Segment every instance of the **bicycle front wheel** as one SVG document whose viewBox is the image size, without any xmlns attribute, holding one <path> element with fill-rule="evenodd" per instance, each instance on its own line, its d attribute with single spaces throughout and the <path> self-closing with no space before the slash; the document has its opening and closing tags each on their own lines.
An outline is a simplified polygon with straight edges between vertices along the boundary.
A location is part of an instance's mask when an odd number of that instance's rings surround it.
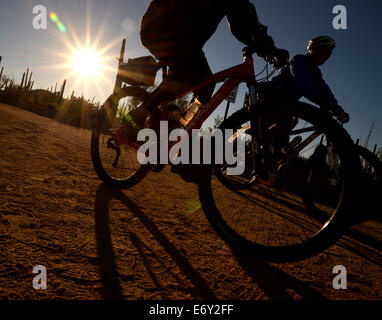
<svg viewBox="0 0 382 320">
<path fill-rule="evenodd" d="M 141 165 L 137 159 L 137 149 L 131 146 L 116 140 L 113 136 L 113 131 L 121 125 L 123 117 L 125 117 L 129 109 L 134 108 L 147 99 L 149 95 L 146 91 L 138 87 L 124 87 L 117 93 L 110 96 L 100 110 L 98 114 L 97 121 L 92 131 L 91 144 L 91 153 L 93 165 L 97 174 L 102 181 L 116 188 L 121 189 L 130 187 L 136 184 L 142 180 L 149 170 L 148 166 Z"/>
<path fill-rule="evenodd" d="M 344 129 L 335 121 L 309 104 L 304 107 L 300 106 L 279 111 L 298 120 L 298 124 L 290 134 L 292 139 L 294 135 L 300 135 L 302 149 L 290 159 L 286 165 L 278 173 L 279 182 L 274 185 L 257 177 L 251 185 L 246 184 L 246 188 L 241 190 L 234 188 L 213 171 L 211 166 L 202 166 L 202 180 L 198 187 L 202 206 L 209 221 L 220 236 L 235 248 L 265 260 L 280 262 L 285 261 L 294 261 L 314 255 L 328 247 L 340 237 L 343 230 L 343 223 L 347 202 L 353 191 L 349 176 L 357 170 L 358 160 L 352 152 L 352 141 Z M 320 197 L 320 189 L 316 190 L 315 197 L 310 198 L 320 210 L 320 215 L 314 214 L 305 204 L 299 186 L 299 178 L 304 170 L 304 165 L 320 143 L 322 137 L 331 141 L 338 158 L 339 183 L 332 187 L 332 197 L 329 199 Z M 253 130 L 243 129 L 252 126 L 252 118 L 243 109 L 228 118 L 226 127 L 235 130 L 240 130 L 245 133 L 242 137 L 248 146 L 256 137 Z M 324 170 L 319 177 L 323 187 L 329 187 L 327 183 L 330 179 L 329 170 Z M 328 169 L 328 164 L 325 159 L 322 165 Z M 269 116 L 264 114 L 265 120 Z"/>
</svg>

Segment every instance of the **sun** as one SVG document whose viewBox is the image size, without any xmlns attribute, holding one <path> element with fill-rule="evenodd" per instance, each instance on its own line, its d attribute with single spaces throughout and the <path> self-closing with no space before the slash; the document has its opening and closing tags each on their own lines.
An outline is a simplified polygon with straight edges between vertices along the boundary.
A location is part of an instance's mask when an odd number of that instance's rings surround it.
<svg viewBox="0 0 382 320">
<path fill-rule="evenodd" d="M 96 52 L 92 49 L 87 48 L 83 49 L 81 48 L 74 51 L 72 59 L 72 66 L 74 70 L 78 75 L 79 77 L 83 78 L 87 78 L 91 77 L 94 78 L 100 74 L 101 69 L 103 69 L 102 58 L 100 54 Z"/>
<path fill-rule="evenodd" d="M 56 29 L 54 36 L 61 43 L 56 47 L 48 47 L 45 49 L 48 56 L 52 57 L 52 63 L 45 67 L 52 69 L 63 70 L 61 78 L 66 80 L 70 83 L 68 87 L 72 94 L 82 95 L 87 97 L 91 96 L 103 100 L 108 97 L 115 86 L 115 76 L 117 69 L 114 52 L 118 52 L 122 39 L 120 35 L 110 39 L 105 35 L 109 25 L 108 15 L 98 26 L 98 30 L 91 30 L 91 8 L 86 6 L 85 11 L 86 19 L 81 19 L 81 25 L 75 25 L 70 20 L 65 22 L 66 25 L 65 29 L 61 28 L 58 37 Z M 58 18 L 52 15 L 51 20 L 56 23 Z"/>
</svg>

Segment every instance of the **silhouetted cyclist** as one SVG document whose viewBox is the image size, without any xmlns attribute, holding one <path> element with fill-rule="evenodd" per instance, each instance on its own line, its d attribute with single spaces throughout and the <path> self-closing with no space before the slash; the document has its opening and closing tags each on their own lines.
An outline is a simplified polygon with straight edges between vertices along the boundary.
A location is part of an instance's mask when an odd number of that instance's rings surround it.
<svg viewBox="0 0 382 320">
<path fill-rule="evenodd" d="M 349 116 L 338 103 L 335 97 L 329 87 L 323 79 L 319 66 L 323 64 L 329 59 L 336 44 L 334 39 L 328 36 L 319 36 L 309 40 L 307 48 L 308 54 L 300 54 L 292 57 L 288 65 L 284 66 L 279 72 L 270 82 L 260 85 L 259 89 L 264 93 L 266 103 L 273 105 L 288 104 L 293 104 L 302 97 L 304 97 L 317 104 L 322 108 L 329 111 L 336 116 L 341 123 L 345 123 L 349 121 Z M 277 115 L 277 109 L 276 109 L 271 129 L 273 141 L 270 143 L 276 158 L 279 158 L 281 150 L 289 141 L 289 131 L 297 124 L 294 119 Z"/>
<path fill-rule="evenodd" d="M 127 124 L 118 129 L 120 135 L 135 139 L 137 132 L 134 128 L 142 128 L 149 110 L 153 112 L 162 100 L 170 100 L 185 89 L 202 81 L 212 74 L 202 48 L 209 38 L 213 35 L 222 19 L 226 16 L 232 33 L 237 39 L 245 44 L 254 46 L 258 55 L 268 61 L 278 61 L 275 65 L 279 68 L 288 62 L 289 56 L 288 51 L 276 48 L 273 40 L 267 33 L 267 28 L 259 22 L 255 7 L 247 0 L 153 0 L 142 19 L 141 26 L 141 42 L 159 61 L 168 65 L 169 69 L 169 77 L 154 92 L 149 100 L 129 113 L 134 122 L 134 126 Z M 202 104 L 206 104 L 213 92 L 214 85 L 195 92 L 191 102 L 197 99 Z"/>
</svg>

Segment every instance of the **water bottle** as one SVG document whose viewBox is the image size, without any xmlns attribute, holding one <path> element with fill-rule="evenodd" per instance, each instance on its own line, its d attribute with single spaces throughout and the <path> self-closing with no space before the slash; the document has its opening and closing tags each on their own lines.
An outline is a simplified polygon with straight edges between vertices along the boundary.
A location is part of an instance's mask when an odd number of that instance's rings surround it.
<svg viewBox="0 0 382 320">
<path fill-rule="evenodd" d="M 199 101 L 195 100 L 187 109 L 185 115 L 179 119 L 179 122 L 185 127 L 187 126 L 190 121 L 191 121 L 198 111 L 199 109 L 202 105 Z"/>
</svg>

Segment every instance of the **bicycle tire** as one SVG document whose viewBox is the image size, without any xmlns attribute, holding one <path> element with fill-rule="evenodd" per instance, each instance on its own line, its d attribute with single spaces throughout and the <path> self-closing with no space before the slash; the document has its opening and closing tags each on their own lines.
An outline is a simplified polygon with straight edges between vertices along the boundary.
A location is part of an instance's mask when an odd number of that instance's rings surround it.
<svg viewBox="0 0 382 320">
<path fill-rule="evenodd" d="M 146 100 L 150 94 L 140 87 L 128 86 L 121 89 L 116 93 L 112 94 L 105 102 L 98 113 L 97 120 L 92 132 L 91 141 L 91 157 L 94 168 L 98 176 L 102 181 L 111 186 L 118 189 L 122 189 L 131 187 L 140 182 L 145 177 L 149 170 L 149 165 L 142 165 L 137 162 L 136 151 L 126 146 L 124 146 L 127 155 L 129 151 L 128 159 L 124 158 L 121 160 L 134 168 L 123 168 L 125 171 L 130 170 L 125 176 L 120 177 L 111 173 L 114 171 L 102 159 L 100 148 L 100 146 L 104 147 L 104 137 L 111 137 L 108 131 L 111 127 L 121 123 L 116 118 L 116 114 L 120 100 L 126 98 L 130 97 L 142 102 Z M 114 148 L 120 148 L 119 145 L 115 145 Z M 121 168 L 116 168 L 115 171 Z"/>
<path fill-rule="evenodd" d="M 238 176 L 234 176 L 226 174 L 226 169 L 230 166 L 226 164 L 218 165 L 214 165 L 214 172 L 217 178 L 226 186 L 231 189 L 236 190 L 243 190 L 251 187 L 255 182 L 256 184 L 255 177 L 255 173 L 253 165 L 248 167 L 248 161 L 246 161 L 246 166 L 245 171 L 242 175 Z M 221 129 L 234 119 L 241 116 L 239 112 L 233 114 L 223 123 L 218 127 Z M 243 106 L 241 110 L 248 110 L 248 98 L 249 94 L 245 92 L 245 97 L 243 102 Z M 245 154 L 251 156 L 250 151 Z M 252 130 L 248 126 L 247 130 Z M 236 136 L 234 140 L 238 139 Z M 235 153 L 234 156 L 238 156 Z M 234 129 L 239 129 L 238 127 Z"/>
<path fill-rule="evenodd" d="M 284 262 L 300 260 L 310 257 L 324 250 L 337 241 L 345 231 L 344 216 L 349 207 L 350 200 L 354 191 L 352 180 L 347 178 L 350 171 L 360 170 L 359 160 L 352 151 L 353 142 L 347 132 L 334 120 L 327 114 L 308 104 L 301 104 L 297 107 L 288 107 L 283 110 L 286 114 L 291 114 L 315 124 L 319 128 L 326 134 L 330 136 L 341 157 L 345 179 L 339 204 L 326 223 L 321 226 L 318 231 L 313 233 L 309 238 L 297 243 L 288 243 L 284 245 L 265 244 L 252 238 L 252 234 L 245 235 L 231 224 L 236 216 L 231 219 L 222 213 L 220 202 L 215 198 L 212 184 L 219 184 L 218 179 L 212 179 L 212 166 L 205 165 L 201 167 L 201 180 L 199 184 L 199 194 L 202 207 L 210 224 L 214 228 L 218 235 L 235 249 L 260 259 L 276 262 Z M 246 123 L 254 118 L 246 110 L 242 109 L 227 118 L 224 128 L 238 128 L 242 123 Z M 240 208 L 231 203 L 229 210 L 248 210 L 245 197 L 240 197 L 237 203 Z M 261 221 L 247 219 L 245 223 L 253 222 L 253 228 L 261 227 Z M 306 215 L 313 220 L 317 217 L 311 217 L 307 209 Z M 264 220 L 270 217 L 263 215 Z M 271 212 L 276 216 L 279 212 Z M 234 200 L 235 193 L 230 200 Z M 266 234 L 261 230 L 262 236 Z M 290 232 L 287 228 L 286 233 Z M 238 192 L 226 189 L 229 191 Z"/>
<path fill-rule="evenodd" d="M 256 179 L 254 170 L 250 169 L 245 171 L 250 171 L 249 173 L 247 172 L 241 176 L 230 176 L 225 173 L 225 170 L 226 166 L 224 165 L 215 165 L 214 168 L 214 172 L 217 177 L 224 185 L 233 190 L 244 190 L 251 187 L 255 182 L 256 184 Z M 236 156 L 236 154 L 233 155 Z"/>
</svg>

